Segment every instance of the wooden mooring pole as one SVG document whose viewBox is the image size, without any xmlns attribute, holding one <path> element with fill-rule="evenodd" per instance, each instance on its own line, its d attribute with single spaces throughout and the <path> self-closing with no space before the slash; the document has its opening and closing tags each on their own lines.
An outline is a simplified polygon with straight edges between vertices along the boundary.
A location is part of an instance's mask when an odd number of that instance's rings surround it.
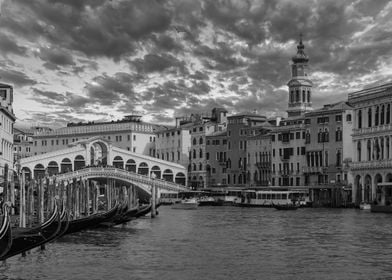
<svg viewBox="0 0 392 280">
<path fill-rule="evenodd" d="M 156 188 L 155 184 L 154 179 L 152 179 L 151 196 L 151 218 L 155 218 L 156 216 Z"/>
</svg>

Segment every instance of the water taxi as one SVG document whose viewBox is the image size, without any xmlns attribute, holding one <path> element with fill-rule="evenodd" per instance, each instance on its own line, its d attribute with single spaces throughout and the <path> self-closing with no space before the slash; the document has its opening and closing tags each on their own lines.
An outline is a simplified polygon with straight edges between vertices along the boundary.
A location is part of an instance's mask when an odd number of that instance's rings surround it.
<svg viewBox="0 0 392 280">
<path fill-rule="evenodd" d="M 185 199 L 175 203 L 170 207 L 173 209 L 184 209 L 186 210 L 197 209 L 197 208 L 199 204 L 198 200 L 195 198 L 188 198 L 190 199 Z"/>
</svg>

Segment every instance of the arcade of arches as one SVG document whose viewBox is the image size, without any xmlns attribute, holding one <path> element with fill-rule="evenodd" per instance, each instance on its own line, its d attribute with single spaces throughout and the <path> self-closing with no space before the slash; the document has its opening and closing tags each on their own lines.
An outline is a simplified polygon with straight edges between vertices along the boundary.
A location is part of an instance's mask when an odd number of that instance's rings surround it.
<svg viewBox="0 0 392 280">
<path fill-rule="evenodd" d="M 385 197 L 385 194 L 382 194 L 382 188 L 378 187 L 378 183 L 392 182 L 392 171 L 386 172 L 387 171 L 383 172 L 372 173 L 360 174 L 354 174 L 354 187 L 353 194 L 355 199 L 355 203 L 358 204 L 362 202 L 371 203 L 375 202 L 380 203 L 383 196 Z M 392 195 L 386 195 L 389 197 Z M 392 201 L 389 202 L 392 203 Z"/>
</svg>

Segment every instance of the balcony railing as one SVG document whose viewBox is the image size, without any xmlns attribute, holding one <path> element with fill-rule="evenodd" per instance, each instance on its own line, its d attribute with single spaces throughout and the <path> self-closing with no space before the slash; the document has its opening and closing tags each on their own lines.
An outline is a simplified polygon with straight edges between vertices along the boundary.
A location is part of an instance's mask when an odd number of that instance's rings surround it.
<svg viewBox="0 0 392 280">
<path fill-rule="evenodd" d="M 369 161 L 359 162 L 354 162 L 350 163 L 350 166 L 351 170 L 362 170 L 381 169 L 392 168 L 392 160 L 390 159 L 386 160 Z"/>
<path fill-rule="evenodd" d="M 385 125 L 381 125 L 373 127 L 365 127 L 358 129 L 359 128 L 353 129 L 353 136 L 358 136 L 362 135 L 373 134 L 381 132 L 385 132 L 392 131 L 392 124 L 383 124 Z"/>
<path fill-rule="evenodd" d="M 323 173 L 323 168 L 325 167 L 319 167 L 321 166 L 316 167 L 316 166 L 311 167 L 309 166 L 305 166 L 307 167 L 303 167 L 303 172 L 306 173 Z"/>
</svg>

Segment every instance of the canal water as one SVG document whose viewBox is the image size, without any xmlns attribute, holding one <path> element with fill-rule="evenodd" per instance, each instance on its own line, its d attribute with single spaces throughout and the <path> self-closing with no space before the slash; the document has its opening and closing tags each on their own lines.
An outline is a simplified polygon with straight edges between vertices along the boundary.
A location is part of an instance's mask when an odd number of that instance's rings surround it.
<svg viewBox="0 0 392 280">
<path fill-rule="evenodd" d="M 295 211 L 280 211 L 270 208 L 251 209 L 232 207 L 200 207 L 196 210 L 175 210 L 166 205 L 159 208 L 160 214 L 154 220 L 147 217 L 133 221 L 124 227 L 110 229 L 94 230 L 66 236 L 47 246 L 45 251 L 34 250 L 25 257 L 16 256 L 0 264 L 0 279 L 79 279 L 83 280 L 108 279 L 182 279 L 346 279 L 392 279 L 392 215 L 378 214 L 351 209 L 314 209 L 306 208 Z"/>
</svg>

